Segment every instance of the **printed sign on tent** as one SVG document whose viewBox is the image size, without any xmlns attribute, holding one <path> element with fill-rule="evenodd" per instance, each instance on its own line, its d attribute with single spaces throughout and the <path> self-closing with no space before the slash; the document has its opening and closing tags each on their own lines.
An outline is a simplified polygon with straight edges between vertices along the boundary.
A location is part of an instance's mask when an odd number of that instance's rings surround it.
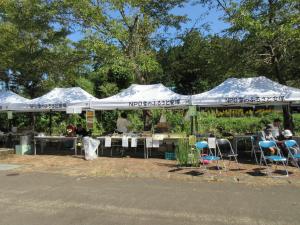
<svg viewBox="0 0 300 225">
<path fill-rule="evenodd" d="M 152 142 L 152 147 L 155 148 L 159 148 L 160 142 L 159 144 L 159 140 L 153 139 Z"/>
<path fill-rule="evenodd" d="M 129 141 L 127 140 L 129 140 L 128 136 L 123 136 L 122 139 L 122 147 L 127 147 L 125 148 L 129 147 Z"/>
<path fill-rule="evenodd" d="M 188 112 L 189 114 L 189 116 L 197 116 L 197 111 L 196 106 L 189 106 Z"/>
<path fill-rule="evenodd" d="M 111 137 L 105 137 L 105 142 L 104 146 L 107 147 L 111 147 Z"/>
<path fill-rule="evenodd" d="M 69 114 L 81 114 L 82 112 L 82 108 L 76 107 L 67 107 L 66 109 L 66 113 Z"/>
<path fill-rule="evenodd" d="M 153 139 L 152 138 L 148 138 L 147 136 L 146 141 L 146 148 L 152 148 L 153 146 Z"/>
<path fill-rule="evenodd" d="M 8 120 L 13 119 L 13 113 L 10 111 L 8 111 L 7 114 L 7 119 L 10 119 Z"/>
<path fill-rule="evenodd" d="M 86 112 L 86 120 L 87 128 L 89 129 L 93 129 L 93 128 L 95 113 L 93 110 L 89 110 L 87 111 Z"/>
<path fill-rule="evenodd" d="M 136 137 L 132 137 L 131 140 L 131 147 L 137 147 L 137 138 Z"/>
<path fill-rule="evenodd" d="M 208 138 L 208 147 L 211 149 L 215 149 L 216 147 L 216 138 L 212 137 L 214 138 Z"/>
</svg>

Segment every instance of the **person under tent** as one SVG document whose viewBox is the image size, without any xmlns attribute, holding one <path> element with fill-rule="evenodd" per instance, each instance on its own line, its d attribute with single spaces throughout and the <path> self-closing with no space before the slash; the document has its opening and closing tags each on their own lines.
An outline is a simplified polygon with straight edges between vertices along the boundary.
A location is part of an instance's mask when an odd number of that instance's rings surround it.
<svg viewBox="0 0 300 225">
<path fill-rule="evenodd" d="M 120 115 L 120 116 L 117 120 L 117 132 L 122 133 L 128 133 L 129 129 L 130 125 L 131 127 L 131 123 L 127 118 L 127 114 L 124 112 L 123 111 Z"/>
<path fill-rule="evenodd" d="M 84 128 L 83 128 L 82 124 L 77 124 L 75 131 L 76 135 L 83 136 L 81 137 L 89 136 L 89 132 L 86 132 L 88 131 Z"/>
</svg>

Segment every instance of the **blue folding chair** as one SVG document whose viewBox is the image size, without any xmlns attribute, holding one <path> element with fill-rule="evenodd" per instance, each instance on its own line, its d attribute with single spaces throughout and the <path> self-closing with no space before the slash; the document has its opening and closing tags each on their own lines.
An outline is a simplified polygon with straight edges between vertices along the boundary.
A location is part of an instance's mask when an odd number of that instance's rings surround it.
<svg viewBox="0 0 300 225">
<path fill-rule="evenodd" d="M 205 165 L 204 161 L 216 161 L 218 169 L 220 170 L 219 161 L 223 159 L 222 158 L 216 154 L 213 154 L 212 150 L 209 147 L 207 142 L 205 141 L 199 141 L 201 142 L 196 142 L 195 146 L 196 148 L 199 152 L 199 159 L 202 161 L 202 165 L 207 169 L 206 165 Z M 208 153 L 205 155 L 204 156 L 203 151 L 204 149 L 208 149 Z M 225 165 L 224 166 L 225 168 Z"/>
<path fill-rule="evenodd" d="M 300 168 L 298 163 L 298 159 L 300 159 L 300 153 L 298 153 L 299 149 L 299 146 L 295 140 L 288 140 L 284 141 L 284 143 L 288 151 L 288 162 L 289 160 L 289 159 L 294 160 L 296 162 L 296 166 L 299 168 Z"/>
<path fill-rule="evenodd" d="M 273 177 L 277 177 L 272 175 L 272 174 L 271 168 L 273 164 L 274 162 L 276 166 L 275 169 L 276 170 L 278 162 L 281 162 L 285 168 L 286 174 L 285 176 L 288 176 L 288 171 L 286 165 L 287 159 L 281 155 L 280 150 L 277 146 L 276 142 L 274 141 L 259 141 L 259 146 L 261 153 L 261 161 L 262 159 L 267 167 L 267 174 Z M 271 148 L 272 148 L 276 149 L 277 153 L 276 155 L 266 155 L 266 151 Z M 271 162 L 271 166 L 269 166 L 268 161 Z M 278 177 L 283 177 L 281 176 L 277 176 Z"/>
</svg>

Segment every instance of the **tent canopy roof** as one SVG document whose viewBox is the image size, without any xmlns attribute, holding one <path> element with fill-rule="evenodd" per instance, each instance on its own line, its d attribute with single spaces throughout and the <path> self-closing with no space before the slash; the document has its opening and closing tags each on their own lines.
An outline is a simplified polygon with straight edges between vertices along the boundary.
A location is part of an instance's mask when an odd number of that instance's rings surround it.
<svg viewBox="0 0 300 225">
<path fill-rule="evenodd" d="M 0 94 L 0 104 L 18 103 L 26 102 L 30 101 L 30 100 L 23 97 L 11 91 L 1 91 Z"/>
<path fill-rule="evenodd" d="M 49 110 L 58 111 L 63 111 L 72 106 L 75 105 L 81 108 L 88 108 L 90 100 L 96 100 L 96 98 L 79 87 L 73 87 L 69 88 L 55 88 L 49 92 L 40 97 L 30 100 L 22 104 L 17 104 L 11 105 L 11 110 L 28 112 L 32 112 L 39 111 L 37 112 L 46 111 L 51 111 Z"/>
<path fill-rule="evenodd" d="M 95 100 L 96 98 L 81 88 L 79 87 L 72 87 L 70 88 L 55 88 L 49 92 L 40 97 L 31 100 L 29 104 L 69 104 L 89 101 L 91 100 Z"/>
<path fill-rule="evenodd" d="M 107 98 L 96 100 L 98 101 L 91 101 L 91 108 L 96 109 L 104 110 L 121 109 L 148 108 L 174 107 L 184 106 L 189 104 L 189 96 L 181 95 L 174 92 L 162 84 L 141 85 L 137 84 L 132 84 L 131 86 L 117 94 Z"/>
<path fill-rule="evenodd" d="M 192 96 L 191 99 L 193 105 L 208 106 L 241 105 L 249 105 L 272 104 L 281 104 L 300 100 L 300 89 L 298 89 L 282 85 L 267 78 L 262 76 L 258 77 L 248 78 L 230 78 L 226 80 L 222 83 L 216 87 L 206 92 Z"/>
</svg>

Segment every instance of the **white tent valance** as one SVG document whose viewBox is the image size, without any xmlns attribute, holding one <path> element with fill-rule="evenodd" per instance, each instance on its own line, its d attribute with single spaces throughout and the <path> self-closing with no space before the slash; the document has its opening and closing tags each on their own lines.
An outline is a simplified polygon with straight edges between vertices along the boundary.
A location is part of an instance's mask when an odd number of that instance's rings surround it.
<svg viewBox="0 0 300 225">
<path fill-rule="evenodd" d="M 1 91 L 0 94 L 0 110 L 5 111 L 9 110 L 14 104 L 18 104 L 25 103 L 29 102 L 30 100 L 23 97 L 11 91 Z"/>
<path fill-rule="evenodd" d="M 128 110 L 142 108 L 140 109 L 149 108 L 176 108 L 188 106 L 190 103 L 190 97 L 188 96 L 178 94 L 161 84 L 143 85 L 133 84 L 128 88 L 113 96 L 107 98 L 101 99 L 95 101 L 91 101 L 90 106 L 92 109 L 101 110 L 126 109 Z"/>
<path fill-rule="evenodd" d="M 191 99 L 192 105 L 207 106 L 219 106 L 234 105 L 238 106 L 257 105 L 265 105 L 286 104 L 290 102 L 300 101 L 300 89 L 290 87 L 282 85 L 267 78 L 262 76 L 258 77 L 248 78 L 230 78 L 226 80 L 222 83 L 216 87 L 206 92 L 196 95 L 192 95 Z"/>
<path fill-rule="evenodd" d="M 67 107 L 89 108 L 89 102 L 92 100 L 96 100 L 96 98 L 79 87 L 74 87 L 70 88 L 55 88 L 49 92 L 42 96 L 31 100 L 23 104 L 16 104 L 11 110 L 33 112 L 37 111 L 51 111 L 49 110 L 58 111 L 66 111 Z"/>
</svg>

